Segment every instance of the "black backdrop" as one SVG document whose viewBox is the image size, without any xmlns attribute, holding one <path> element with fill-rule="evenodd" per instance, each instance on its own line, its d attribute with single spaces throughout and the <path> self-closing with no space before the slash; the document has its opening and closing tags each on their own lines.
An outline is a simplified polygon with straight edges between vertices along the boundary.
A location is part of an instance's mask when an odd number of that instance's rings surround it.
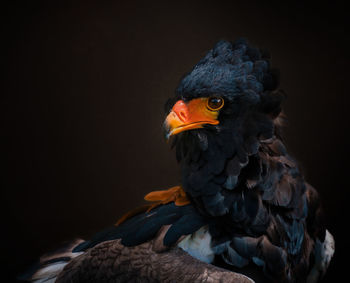
<svg viewBox="0 0 350 283">
<path fill-rule="evenodd" d="M 22 1 L 12 1 L 2 6 L 2 65 L 7 73 L 3 77 L 0 108 L 1 122 L 1 161 L 4 165 L 1 171 L 1 266 L 5 271 L 1 276 L 8 279 L 41 254 L 74 237 L 89 237 L 95 232 L 113 223 L 123 212 L 142 203 L 143 196 L 151 190 L 170 187 L 179 183 L 178 169 L 173 153 L 162 137 L 163 104 L 173 92 L 181 76 L 186 72 L 220 39 L 234 40 L 238 37 L 247 37 L 254 45 L 271 50 L 273 66 L 280 68 L 282 75 L 281 88 L 285 90 L 288 96 L 284 109 L 290 120 L 285 135 L 289 149 L 300 162 L 307 180 L 318 189 L 323 198 L 329 229 L 336 237 L 336 256 L 324 281 L 331 282 L 346 271 L 348 247 L 346 228 L 349 222 L 349 170 L 347 161 L 349 157 L 348 119 L 349 105 L 349 45 L 348 21 L 345 6 L 338 2 L 310 4 L 298 4 L 291 1 L 250 1 L 146 2 L 124 4 L 114 1 Z"/>
</svg>

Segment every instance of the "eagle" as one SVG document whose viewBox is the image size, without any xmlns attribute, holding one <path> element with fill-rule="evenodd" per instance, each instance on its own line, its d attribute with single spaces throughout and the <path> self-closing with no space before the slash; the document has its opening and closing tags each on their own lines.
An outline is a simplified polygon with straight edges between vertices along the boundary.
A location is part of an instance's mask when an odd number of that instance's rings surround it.
<svg viewBox="0 0 350 283">
<path fill-rule="evenodd" d="M 22 278 L 34 282 L 253 282 L 317 282 L 324 275 L 334 253 L 334 238 L 325 226 L 319 193 L 305 181 L 296 161 L 287 151 L 282 135 L 282 129 L 285 119 L 281 106 L 285 98 L 284 92 L 279 89 L 279 71 L 271 67 L 269 52 L 251 46 L 245 38 L 232 42 L 221 40 L 181 79 L 174 96 L 165 103 L 166 117 L 164 123 L 165 138 L 170 141 L 181 169 L 181 184 L 166 190 L 151 192 L 144 197 L 148 203 L 125 214 L 113 225 L 98 233 L 89 240 L 76 240 L 59 250 L 43 256 L 35 267 Z"/>
</svg>

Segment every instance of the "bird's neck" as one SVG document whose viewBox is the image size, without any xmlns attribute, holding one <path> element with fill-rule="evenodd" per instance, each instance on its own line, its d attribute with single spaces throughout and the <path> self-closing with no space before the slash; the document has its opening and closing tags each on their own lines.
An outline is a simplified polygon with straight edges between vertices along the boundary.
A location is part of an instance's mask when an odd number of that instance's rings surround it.
<svg viewBox="0 0 350 283">
<path fill-rule="evenodd" d="M 185 133 L 178 141 L 176 145 L 177 155 L 180 162 L 181 168 L 182 185 L 189 196 L 201 207 L 207 212 L 212 215 L 222 215 L 228 212 L 229 203 L 233 201 L 231 196 L 236 194 L 243 195 L 265 182 L 267 177 L 266 172 L 270 172 L 275 169 L 276 165 L 279 161 L 277 159 L 270 162 L 270 155 L 285 155 L 285 149 L 279 137 L 275 135 L 264 137 L 264 139 L 260 139 L 255 135 L 250 135 L 239 134 L 238 129 L 207 134 L 199 130 Z"/>
</svg>

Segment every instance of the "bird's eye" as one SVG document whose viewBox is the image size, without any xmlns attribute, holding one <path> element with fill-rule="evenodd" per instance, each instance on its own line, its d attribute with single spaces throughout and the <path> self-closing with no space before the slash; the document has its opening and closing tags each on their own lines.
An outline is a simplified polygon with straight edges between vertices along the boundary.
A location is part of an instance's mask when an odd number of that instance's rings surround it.
<svg viewBox="0 0 350 283">
<path fill-rule="evenodd" d="M 220 97 L 209 97 L 207 101 L 207 108 L 212 111 L 216 111 L 222 108 L 224 104 L 224 99 Z"/>
</svg>

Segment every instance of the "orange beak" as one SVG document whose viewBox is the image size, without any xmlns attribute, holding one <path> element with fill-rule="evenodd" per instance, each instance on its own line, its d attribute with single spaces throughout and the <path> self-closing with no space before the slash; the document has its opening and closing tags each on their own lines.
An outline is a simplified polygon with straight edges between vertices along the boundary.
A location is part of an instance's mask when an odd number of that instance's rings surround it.
<svg viewBox="0 0 350 283">
<path fill-rule="evenodd" d="M 217 119 L 219 112 L 208 109 L 207 104 L 208 98 L 196 98 L 198 99 L 193 99 L 187 103 L 182 100 L 177 101 L 173 107 L 171 111 L 166 118 L 164 125 L 166 133 L 166 139 L 181 132 L 194 129 L 202 128 L 204 124 L 216 125 L 220 123 Z"/>
</svg>

